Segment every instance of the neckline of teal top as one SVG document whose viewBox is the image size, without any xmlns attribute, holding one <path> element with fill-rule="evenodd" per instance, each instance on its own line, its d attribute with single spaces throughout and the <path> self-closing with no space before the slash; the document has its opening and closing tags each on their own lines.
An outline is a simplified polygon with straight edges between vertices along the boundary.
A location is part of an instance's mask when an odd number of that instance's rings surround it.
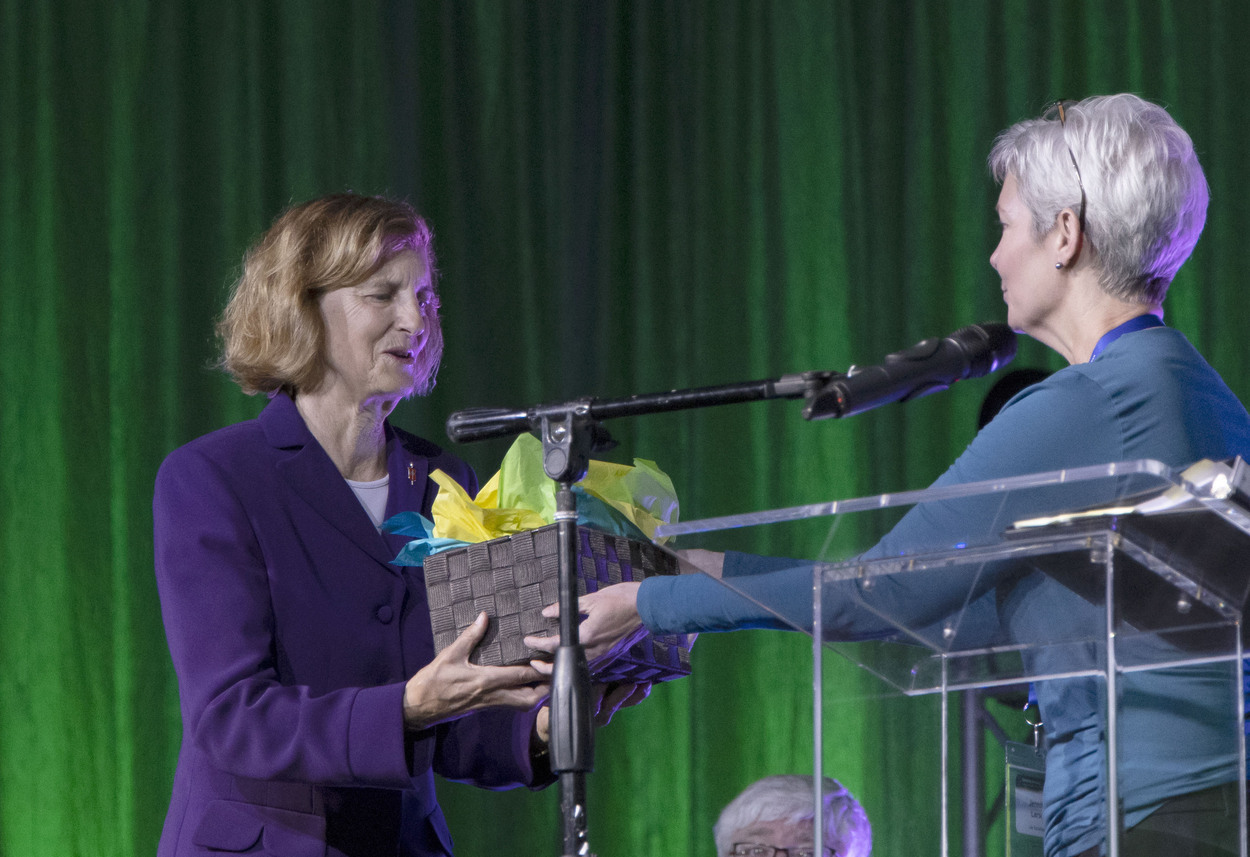
<svg viewBox="0 0 1250 857">
<path fill-rule="evenodd" d="M 1149 328 L 1164 326 L 1163 320 L 1153 313 L 1147 313 L 1128 320 L 1109 331 L 1100 338 L 1093 350 L 1089 362 L 1093 362 L 1113 341 L 1128 333 Z"/>
</svg>

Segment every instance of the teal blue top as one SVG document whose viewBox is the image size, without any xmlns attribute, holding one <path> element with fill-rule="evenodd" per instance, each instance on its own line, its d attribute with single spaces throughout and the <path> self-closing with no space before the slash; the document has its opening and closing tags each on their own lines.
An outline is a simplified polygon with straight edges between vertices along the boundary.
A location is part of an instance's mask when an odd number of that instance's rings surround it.
<svg viewBox="0 0 1250 857">
<path fill-rule="evenodd" d="M 1149 458 L 1177 467 L 1205 458 L 1250 457 L 1250 416 L 1222 380 L 1180 333 L 1164 326 L 1129 332 L 1109 344 L 1093 362 L 1069 366 L 1012 398 L 934 485 L 956 484 L 1089 465 Z M 1129 673 L 1122 678 L 1120 792 L 1131 827 L 1167 798 L 1237 779 L 1237 757 L 1229 737 L 1240 688 L 1232 667 L 1216 665 Z M 827 635 L 838 640 L 866 639 L 892 633 L 896 627 L 878 617 L 885 613 L 909 628 L 929 626 L 965 608 L 959 634 L 1005 641 L 1062 638 L 1063 631 L 1102 626 L 1104 612 L 1049 577 L 1004 566 L 955 576 L 898 575 L 879 579 L 870 594 L 826 586 L 821 615 Z M 1036 689 L 1049 747 L 1044 795 L 1046 857 L 1070 857 L 1102 841 L 1106 762 L 1101 740 L 1105 702 L 1101 680 L 1082 678 L 1039 682 Z M 1118 486 L 1089 483 L 1016 496 L 1004 503 L 1000 497 L 916 506 L 866 555 L 882 557 L 962 543 L 991 543 L 1014 520 L 1109 501 Z M 751 627 L 789 627 L 768 610 L 705 576 L 647 578 L 639 590 L 638 607 L 645 626 L 657 633 L 728 630 Z M 726 556 L 724 575 L 735 577 L 735 586 L 801 625 L 811 625 L 811 564 L 732 553 Z M 1029 665 L 1040 674 L 1054 674 L 1057 664 L 1044 662 L 1048 655 Z M 1096 654 L 1090 650 L 1087 663 L 1074 663 L 1069 651 L 1064 666 L 1094 666 Z"/>
</svg>

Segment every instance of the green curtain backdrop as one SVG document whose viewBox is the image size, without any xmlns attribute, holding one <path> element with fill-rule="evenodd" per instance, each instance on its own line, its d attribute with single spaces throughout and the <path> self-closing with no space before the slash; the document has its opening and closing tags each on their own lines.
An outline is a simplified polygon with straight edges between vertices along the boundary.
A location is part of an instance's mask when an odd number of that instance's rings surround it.
<svg viewBox="0 0 1250 857">
<path fill-rule="evenodd" d="M 1168 299 L 1168 320 L 1188 334 L 1241 396 L 1250 396 L 1243 276 L 1250 263 L 1246 206 L 1250 7 L 1237 0 L 859 2 L 855 0 L 638 0 L 634 2 L 322 0 L 0 0 L 0 856 L 121 857 L 154 853 L 180 738 L 177 697 L 152 578 L 150 497 L 156 467 L 173 447 L 260 409 L 213 370 L 212 324 L 245 249 L 287 203 L 346 189 L 406 196 L 428 215 L 438 238 L 448 350 L 438 390 L 397 410 L 395 421 L 438 441 L 452 409 L 716 384 L 868 362 L 921 338 L 1004 316 L 997 280 L 986 261 L 996 239 L 993 184 L 983 163 L 996 131 L 1058 99 L 1127 89 L 1168 105 L 1194 138 L 1213 190 L 1207 231 Z M 710 827 L 721 806 L 755 777 L 810 768 L 810 647 L 802 634 L 755 632 L 700 637 L 691 678 L 663 686 L 601 733 L 590 788 L 591 844 L 600 855 L 712 855 Z M 805 424 L 795 404 L 757 404 L 620 422 L 621 455 L 653 458 L 674 477 L 688 519 L 925 485 L 969 440 L 986 382 L 969 382 L 946 394 L 837 423 Z M 860 797 L 876 824 L 876 855 L 936 853 L 937 724 L 932 702 L 885 699 L 854 668 L 832 663 L 826 765 Z M 559 854 L 556 793 L 486 793 L 449 783 L 442 796 L 461 855 Z M 485 476 L 495 470 L 504 443 L 458 448 Z M 1055 365 L 1039 346 L 1025 343 L 1018 365 Z"/>
</svg>

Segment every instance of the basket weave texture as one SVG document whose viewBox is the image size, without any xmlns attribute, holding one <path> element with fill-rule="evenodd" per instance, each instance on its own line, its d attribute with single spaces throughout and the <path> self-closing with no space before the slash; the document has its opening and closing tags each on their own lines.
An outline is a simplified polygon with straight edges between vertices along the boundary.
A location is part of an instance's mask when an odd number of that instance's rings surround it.
<svg viewBox="0 0 1250 857">
<path fill-rule="evenodd" d="M 543 617 L 542 608 L 558 601 L 558 538 L 555 524 L 513 535 L 435 554 L 425 559 L 424 571 L 436 651 L 445 649 L 469 626 L 480 611 L 486 611 L 491 621 L 485 637 L 469 658 L 471 662 L 487 666 L 526 664 L 533 658 L 547 658 L 548 654 L 528 648 L 522 640 L 526 635 L 559 634 L 559 619 Z M 577 582 L 579 596 L 615 583 L 641 580 L 653 574 L 674 574 L 678 572 L 675 558 L 654 545 L 579 527 Z M 664 681 L 690 675 L 690 635 L 647 635 L 622 655 L 594 671 L 593 679 L 600 682 Z"/>
</svg>

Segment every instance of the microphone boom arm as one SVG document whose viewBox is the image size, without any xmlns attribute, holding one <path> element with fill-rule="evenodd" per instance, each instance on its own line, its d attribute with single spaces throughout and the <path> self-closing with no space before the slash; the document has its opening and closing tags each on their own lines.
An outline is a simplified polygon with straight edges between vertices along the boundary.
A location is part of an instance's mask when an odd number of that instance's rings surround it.
<svg viewBox="0 0 1250 857">
<path fill-rule="evenodd" d="M 538 406 L 524 410 L 489 408 L 471 408 L 455 412 L 448 418 L 446 426 L 449 437 L 455 442 L 470 442 L 528 432 L 541 432 L 543 421 L 565 412 L 575 419 L 597 420 L 781 398 L 790 399 L 812 397 L 841 374 L 827 371 L 810 371 L 785 375 L 780 378 L 638 395 L 616 399 L 587 398 Z"/>
</svg>

